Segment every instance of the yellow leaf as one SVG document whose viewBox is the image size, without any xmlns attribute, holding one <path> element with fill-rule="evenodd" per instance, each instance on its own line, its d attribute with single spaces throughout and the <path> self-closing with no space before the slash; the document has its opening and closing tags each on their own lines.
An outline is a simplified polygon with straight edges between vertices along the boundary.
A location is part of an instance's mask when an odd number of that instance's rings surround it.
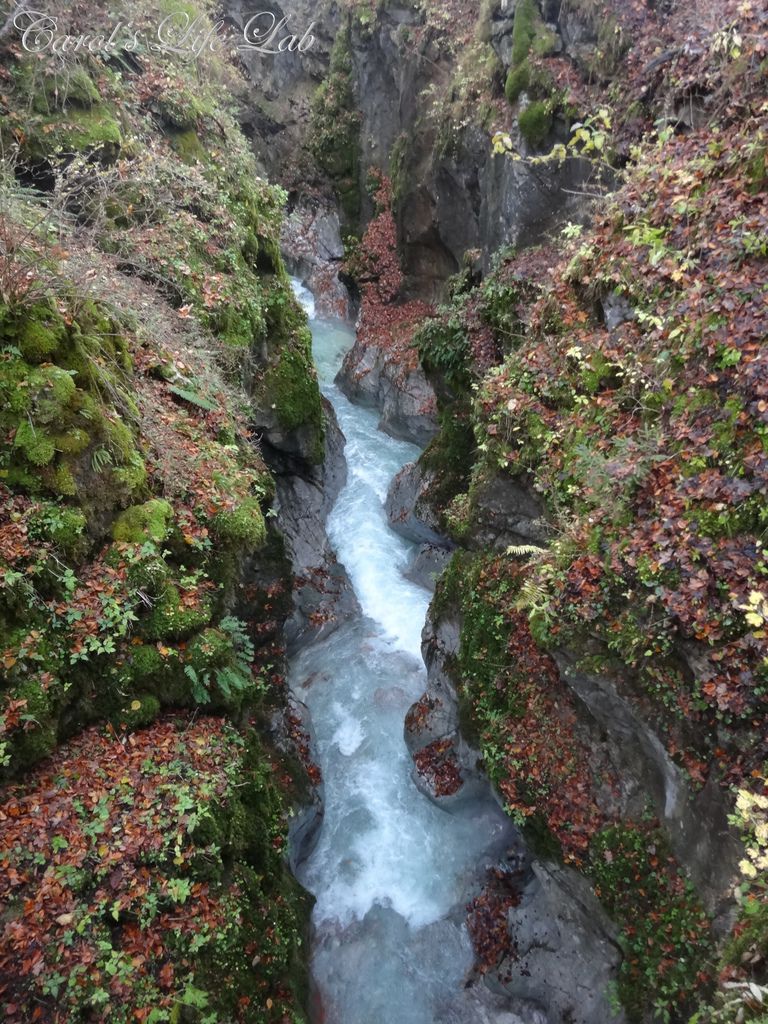
<svg viewBox="0 0 768 1024">
<path fill-rule="evenodd" d="M 138 711 L 141 709 L 142 705 L 141 701 L 135 699 L 131 704 L 131 711 Z"/>
</svg>

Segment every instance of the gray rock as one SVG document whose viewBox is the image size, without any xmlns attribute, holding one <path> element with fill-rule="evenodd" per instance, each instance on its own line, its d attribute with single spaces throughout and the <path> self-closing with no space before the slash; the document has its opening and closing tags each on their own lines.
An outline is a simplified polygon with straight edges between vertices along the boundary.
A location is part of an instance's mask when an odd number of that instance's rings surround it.
<svg viewBox="0 0 768 1024">
<path fill-rule="evenodd" d="M 422 651 L 428 672 L 428 681 L 426 693 L 409 710 L 405 720 L 404 736 L 407 747 L 414 761 L 413 780 L 420 791 L 444 810 L 453 811 L 467 802 L 477 799 L 488 791 L 488 783 L 479 766 L 481 759 L 479 752 L 460 735 L 458 697 L 454 682 L 445 663 L 458 652 L 459 632 L 458 622 L 448 619 L 442 620 L 437 626 L 429 615 L 423 633 Z M 457 788 L 449 793 L 441 794 L 436 786 L 435 777 L 428 771 L 420 770 L 416 758 L 426 747 L 443 742 L 448 749 L 437 760 L 447 759 L 459 775 Z"/>
<path fill-rule="evenodd" d="M 440 532 L 435 511 L 423 500 L 434 480 L 434 474 L 424 468 L 421 462 L 407 463 L 391 482 L 385 503 L 385 509 L 391 527 L 394 531 L 418 544 L 427 544 L 445 547 L 447 543 Z"/>
<path fill-rule="evenodd" d="M 602 730 L 607 734 L 612 750 L 612 758 L 621 776 L 634 780 L 652 803 L 665 831 L 674 854 L 689 873 L 706 907 L 716 918 L 720 929 L 727 927 L 732 903 L 732 883 L 738 873 L 737 864 L 743 854 L 740 842 L 728 823 L 729 805 L 716 773 L 712 771 L 704 788 L 695 794 L 681 772 L 670 758 L 661 739 L 625 696 L 621 694 L 616 680 L 584 673 L 575 667 L 576 657 L 571 653 L 562 649 L 554 654 L 563 678 Z"/>
<path fill-rule="evenodd" d="M 338 211 L 327 202 L 316 201 L 312 203 L 298 203 L 284 220 L 281 238 L 281 247 L 287 267 L 314 295 L 316 316 L 349 320 L 351 315 L 351 304 L 349 294 L 339 275 L 344 255 Z"/>
<path fill-rule="evenodd" d="M 472 492 L 470 519 L 467 536 L 467 544 L 473 548 L 503 550 L 509 545 L 540 544 L 545 542 L 550 532 L 543 503 L 525 478 L 511 477 L 504 473 L 499 473 L 477 483 Z"/>
<path fill-rule="evenodd" d="M 615 290 L 605 297 L 601 303 L 605 324 L 609 331 L 613 331 L 623 324 L 636 318 L 634 309 L 625 297 Z"/>
<path fill-rule="evenodd" d="M 424 447 L 437 432 L 436 405 L 434 393 L 420 367 L 406 368 L 395 361 L 390 353 L 358 336 L 356 342 L 346 355 L 335 382 L 351 401 L 379 410 L 381 414 L 379 428 L 392 436 L 407 440 Z"/>
<path fill-rule="evenodd" d="M 346 464 L 343 455 L 345 441 L 330 403 L 324 402 L 326 421 L 326 451 L 324 464 L 317 466 L 295 459 L 291 448 L 282 452 L 273 446 L 265 453 L 276 478 L 278 524 L 285 538 L 294 574 L 293 612 L 285 626 L 285 636 L 288 653 L 293 654 L 307 644 L 330 634 L 344 621 L 359 612 L 359 606 L 345 569 L 337 560 L 326 534 L 327 517 L 346 480 Z"/>
<path fill-rule="evenodd" d="M 324 810 L 324 795 L 322 782 L 319 786 L 308 787 L 299 807 L 295 808 L 289 826 L 289 845 L 291 870 L 295 873 L 312 853 L 319 839 Z M 284 711 L 276 713 L 272 729 L 277 748 L 297 758 L 298 754 L 293 738 L 293 730 L 288 721 L 289 716 L 298 721 L 301 732 L 305 735 L 311 749 L 316 749 L 316 739 L 309 708 L 292 694 Z"/>
<path fill-rule="evenodd" d="M 491 989 L 541 1006 L 547 1024 L 568 1021 L 572 1024 L 617 1024 L 625 1020 L 623 1012 L 614 1010 L 609 995 L 621 958 L 615 929 L 602 910 L 589 884 L 572 869 L 535 860 L 528 883 L 523 887 L 519 904 L 509 911 L 508 924 L 516 946 L 515 956 L 501 964 L 499 970 L 486 978 Z"/>
<path fill-rule="evenodd" d="M 405 577 L 430 592 L 434 592 L 437 581 L 451 560 L 453 553 L 452 549 L 428 544 L 423 544 L 416 552 L 412 560 L 404 573 Z"/>
</svg>

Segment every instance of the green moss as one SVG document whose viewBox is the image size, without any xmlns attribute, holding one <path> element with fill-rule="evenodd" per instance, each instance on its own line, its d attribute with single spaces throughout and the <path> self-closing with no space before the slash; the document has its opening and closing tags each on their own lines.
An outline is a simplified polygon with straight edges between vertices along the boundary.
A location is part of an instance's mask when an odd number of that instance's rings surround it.
<svg viewBox="0 0 768 1024">
<path fill-rule="evenodd" d="M 192 127 L 184 131 L 175 132 L 170 135 L 171 146 L 183 162 L 188 164 L 203 163 L 208 162 L 208 155 L 197 133 Z"/>
<path fill-rule="evenodd" d="M 283 348 L 280 353 L 279 361 L 269 369 L 265 375 L 263 385 L 264 401 L 274 408 L 281 426 L 290 431 L 305 427 L 311 433 L 309 453 L 313 462 L 320 463 L 324 455 L 324 424 L 321 397 L 310 353 L 311 340 L 307 328 L 302 328 L 300 347 L 295 344 Z"/>
<path fill-rule="evenodd" d="M 539 17 L 535 0 L 519 0 L 515 8 L 512 41 L 512 66 L 518 66 L 527 58 L 536 32 L 536 28 Z"/>
<path fill-rule="evenodd" d="M 67 111 L 64 119 L 60 114 L 29 125 L 29 133 L 22 148 L 23 155 L 28 159 L 35 162 L 46 160 L 57 151 L 65 153 L 91 153 L 98 150 L 103 159 L 112 160 L 116 158 L 122 145 L 122 137 L 119 124 L 105 105 L 96 105 L 89 109 L 72 109 Z"/>
<path fill-rule="evenodd" d="M 14 441 L 15 447 L 21 451 L 29 462 L 36 466 L 42 467 L 52 462 L 55 456 L 55 447 L 53 441 L 41 428 L 37 428 L 27 420 L 23 420 L 18 426 Z"/>
<path fill-rule="evenodd" d="M 35 64 L 28 60 L 18 66 L 15 77 L 17 87 L 32 98 L 32 105 L 35 112 L 41 114 L 48 114 L 56 110 L 66 111 L 73 106 L 88 110 L 101 101 L 101 97 L 85 68 L 77 65 L 64 64 L 57 72 L 40 72 Z"/>
<path fill-rule="evenodd" d="M 353 87 L 350 33 L 348 24 L 338 32 L 333 47 L 328 77 L 319 88 L 313 100 L 309 147 L 319 166 L 329 177 L 333 183 L 341 204 L 346 227 L 352 231 L 357 227 L 361 208 L 360 177 L 360 128 L 361 118 L 356 106 Z"/>
<path fill-rule="evenodd" d="M 555 52 L 558 40 L 556 33 L 545 25 L 541 23 L 537 25 L 535 33 L 531 43 L 531 52 L 538 57 L 545 57 Z"/>
<path fill-rule="evenodd" d="M 440 316 L 427 319 L 415 333 L 413 342 L 417 349 L 422 363 L 428 374 L 439 374 L 456 393 L 464 392 L 469 384 L 469 367 L 470 351 L 468 334 L 462 316 L 462 307 L 455 302 L 454 306 L 440 310 Z"/>
<path fill-rule="evenodd" d="M 41 363 L 49 360 L 57 350 L 61 341 L 61 334 L 39 322 L 27 323 L 19 336 L 19 347 L 24 358 L 33 363 Z"/>
<path fill-rule="evenodd" d="M 160 556 L 150 556 L 131 563 L 128 570 L 128 580 L 131 588 L 141 590 L 149 596 L 154 596 L 160 594 L 169 580 L 171 572 L 167 563 Z"/>
<path fill-rule="evenodd" d="M 185 657 L 185 661 L 194 668 L 196 672 L 202 673 L 224 665 L 232 658 L 233 649 L 231 639 L 224 631 L 216 629 L 206 629 L 192 640 L 188 645 Z"/>
<path fill-rule="evenodd" d="M 516 102 L 521 94 L 529 89 L 530 77 L 530 67 L 528 61 L 526 60 L 515 67 L 511 67 L 508 73 L 505 85 L 505 93 L 507 98 L 510 103 Z"/>
<path fill-rule="evenodd" d="M 49 490 L 54 494 L 66 497 L 73 497 L 77 495 L 78 491 L 77 484 L 71 467 L 65 462 L 55 467 L 51 467 L 49 472 L 47 472 L 43 478 Z"/>
<path fill-rule="evenodd" d="M 535 0 L 521 0 L 516 6 L 512 40 L 512 58 L 505 85 L 505 93 L 509 102 L 513 103 L 517 101 L 522 93 L 526 92 L 535 97 L 548 98 L 552 92 L 553 86 L 551 78 L 546 70 L 532 67 L 529 58 L 531 54 L 538 57 L 545 57 L 554 51 L 557 40 L 556 34 L 543 23 L 540 17 Z"/>
<path fill-rule="evenodd" d="M 546 101 L 536 101 L 529 104 L 519 116 L 518 122 L 521 133 L 528 144 L 535 148 L 540 146 L 551 132 L 553 124 L 553 114 L 551 102 Z"/>
<path fill-rule="evenodd" d="M 87 523 L 86 517 L 79 508 L 61 508 L 55 505 L 44 505 L 30 520 L 30 537 L 52 542 L 66 554 L 72 554 L 81 550 L 84 544 L 84 535 Z"/>
<path fill-rule="evenodd" d="M 189 608 L 182 606 L 178 588 L 169 586 L 165 590 L 161 598 L 149 614 L 141 621 L 140 632 L 146 640 L 184 640 L 209 623 L 212 612 L 210 602 L 205 599 L 195 607 Z"/>
<path fill-rule="evenodd" d="M 117 485 L 122 488 L 129 494 L 133 494 L 141 490 L 147 482 L 147 469 L 141 457 L 136 453 L 130 459 L 128 464 L 112 470 L 112 475 Z"/>
<path fill-rule="evenodd" d="M 53 439 L 56 450 L 65 455 L 74 456 L 80 454 L 87 449 L 90 443 L 90 438 L 86 431 L 78 427 L 74 427 L 60 434 L 54 435 Z"/>
<path fill-rule="evenodd" d="M 21 713 L 29 724 L 29 728 L 16 730 L 9 738 L 9 753 L 14 771 L 22 770 L 36 763 L 53 752 L 58 742 L 49 694 L 37 679 L 29 679 L 11 691 L 11 700 L 26 702 Z"/>
<path fill-rule="evenodd" d="M 142 505 L 129 508 L 118 516 L 113 525 L 112 534 L 114 540 L 130 543 L 141 543 L 147 540 L 161 543 L 167 536 L 173 516 L 173 508 L 167 501 L 160 499 L 153 499 Z"/>
<path fill-rule="evenodd" d="M 158 716 L 160 712 L 160 702 L 154 695 L 145 693 L 138 695 L 130 701 L 113 716 L 113 723 L 121 729 L 134 730 L 151 724 Z"/>
<path fill-rule="evenodd" d="M 164 672 L 165 660 L 155 645 L 145 645 L 134 646 L 131 652 L 130 661 L 130 670 L 132 678 L 138 681 L 146 679 L 156 675 L 160 675 Z"/>
<path fill-rule="evenodd" d="M 226 545 L 253 551 L 264 543 L 266 536 L 266 526 L 259 502 L 257 498 L 248 498 L 233 510 L 222 511 L 216 515 L 212 523 L 212 528 L 216 537 Z"/>
<path fill-rule="evenodd" d="M 475 443 L 468 405 L 462 403 L 455 403 L 441 413 L 439 432 L 429 445 L 421 457 L 421 464 L 434 475 L 434 480 L 430 485 L 426 500 L 431 508 L 442 515 L 455 497 L 467 491 L 474 457 Z"/>
</svg>

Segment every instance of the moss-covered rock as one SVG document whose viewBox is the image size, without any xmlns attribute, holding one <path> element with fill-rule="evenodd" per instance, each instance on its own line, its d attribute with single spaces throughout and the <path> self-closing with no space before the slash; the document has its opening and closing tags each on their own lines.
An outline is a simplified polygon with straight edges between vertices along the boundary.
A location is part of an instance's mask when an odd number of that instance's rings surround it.
<svg viewBox="0 0 768 1024">
<path fill-rule="evenodd" d="M 36 763 L 54 751 L 57 743 L 57 735 L 51 699 L 44 685 L 35 677 L 22 683 L 11 692 L 11 700 L 15 702 L 23 702 L 20 708 L 23 725 L 11 734 L 8 741 L 8 756 L 20 771 Z"/>
<path fill-rule="evenodd" d="M 120 124 L 108 107 L 100 104 L 88 109 L 72 109 L 67 111 L 65 120 L 59 115 L 31 121 L 29 125 L 29 133 L 24 142 L 22 149 L 23 157 L 34 163 L 45 161 L 60 153 L 69 154 L 98 154 L 103 161 L 111 162 L 117 158 L 123 143 Z"/>
<path fill-rule="evenodd" d="M 313 102 L 309 146 L 318 164 L 332 180 L 340 200 L 345 222 L 349 229 L 356 229 L 361 210 L 360 175 L 360 129 L 361 117 L 357 109 L 353 87 L 350 31 L 348 24 L 337 33 L 332 52 L 328 77 L 318 90 Z"/>
<path fill-rule="evenodd" d="M 54 354 L 58 348 L 61 341 L 61 334 L 43 323 L 32 321 L 25 325 L 19 336 L 19 347 L 24 358 L 33 363 L 42 363 L 48 361 Z"/>
<path fill-rule="evenodd" d="M 553 115 L 552 104 L 547 101 L 536 101 L 529 104 L 519 116 L 518 121 L 521 133 L 528 144 L 535 148 L 542 145 L 552 130 L 553 122 Z"/>
<path fill-rule="evenodd" d="M 266 524 L 257 498 L 249 498 L 233 509 L 219 512 L 212 521 L 212 529 L 216 537 L 226 545 L 251 551 L 259 547 L 264 543 L 266 535 Z"/>
<path fill-rule="evenodd" d="M 173 132 L 170 137 L 171 144 L 174 150 L 185 163 L 191 164 L 207 162 L 208 154 L 197 133 L 194 129 L 190 128 L 184 131 Z"/>
<path fill-rule="evenodd" d="M 68 557 L 82 551 L 87 542 L 85 535 L 87 520 L 81 509 L 46 504 L 30 519 L 30 536 L 53 542 Z"/>
<path fill-rule="evenodd" d="M 231 639 L 228 634 L 219 629 L 206 629 L 192 640 L 187 646 L 185 657 L 185 662 L 192 666 L 196 671 L 202 673 L 223 665 L 231 659 L 233 651 Z"/>
<path fill-rule="evenodd" d="M 272 408 L 279 423 L 286 431 L 294 431 L 305 428 L 310 437 L 308 452 L 310 459 L 317 463 L 322 461 L 324 454 L 324 423 L 321 397 L 311 359 L 311 342 L 306 328 L 302 333 L 299 344 L 287 345 L 281 350 L 278 362 L 269 368 L 264 376 L 262 387 L 263 401 Z"/>
<path fill-rule="evenodd" d="M 154 694 L 141 693 L 127 703 L 116 713 L 112 717 L 113 724 L 121 729 L 130 731 L 150 725 L 158 716 L 160 712 L 160 702 Z"/>
<path fill-rule="evenodd" d="M 131 543 L 141 543 L 148 540 L 158 543 L 164 541 L 168 533 L 173 516 L 173 509 L 169 502 L 161 499 L 153 499 L 141 505 L 129 508 L 118 516 L 113 525 L 112 534 L 115 541 Z"/>
<path fill-rule="evenodd" d="M 211 619 L 212 611 L 210 601 L 204 597 L 195 605 L 189 607 L 182 605 L 180 591 L 175 586 L 168 586 L 152 610 L 141 622 L 140 631 L 145 639 L 154 641 L 161 640 L 184 640 L 206 625 Z"/>
<path fill-rule="evenodd" d="M 32 465 L 39 467 L 48 465 L 55 458 L 55 446 L 52 439 L 41 427 L 37 427 L 26 419 L 20 423 L 16 431 L 14 442 L 15 447 L 20 450 Z"/>
</svg>

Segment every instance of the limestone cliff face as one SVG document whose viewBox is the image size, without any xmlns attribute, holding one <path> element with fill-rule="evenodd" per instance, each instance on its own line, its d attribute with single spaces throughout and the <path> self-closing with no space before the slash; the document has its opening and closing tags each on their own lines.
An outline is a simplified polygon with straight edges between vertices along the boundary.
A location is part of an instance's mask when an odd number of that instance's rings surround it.
<svg viewBox="0 0 768 1024">
<path fill-rule="evenodd" d="M 305 197 L 308 185 L 327 193 L 328 181 L 310 157 L 323 113 L 313 112 L 313 96 L 329 72 L 333 42 L 346 27 L 345 52 L 352 96 L 351 107 L 359 122 L 357 176 L 361 221 L 346 226 L 358 230 L 373 212 L 366 185 L 371 168 L 388 173 L 395 183 L 396 213 L 408 290 L 422 299 L 441 296 L 446 279 L 461 268 L 467 250 L 482 250 L 485 268 L 493 252 L 502 245 L 525 246 L 541 240 L 553 227 L 583 215 L 583 188 L 595 171 L 590 162 L 571 157 L 559 165 L 535 168 L 493 153 L 489 138 L 495 128 L 511 128 L 522 153 L 537 152 L 518 131 L 512 109 L 495 109 L 466 97 L 456 101 L 467 66 L 482 60 L 489 68 L 482 88 L 502 79 L 509 66 L 514 8 L 502 2 L 492 5 L 488 18 L 469 12 L 464 35 L 458 42 L 416 4 L 393 3 L 379 9 L 373 17 L 341 11 L 335 3 L 311 4 L 304 0 L 287 0 L 269 7 L 295 29 L 316 22 L 316 41 L 309 51 L 273 57 L 246 54 L 245 61 L 255 89 L 241 117 L 259 158 L 272 176 L 285 182 L 298 201 Z M 574 55 L 594 40 L 583 22 L 565 12 L 561 17 L 557 46 Z M 237 25 L 244 25 L 249 8 L 239 0 L 227 3 L 228 14 Z M 551 140 L 565 140 L 565 124 L 554 122 L 548 135 Z M 473 40 L 480 33 L 488 39 L 480 48 Z"/>
</svg>

